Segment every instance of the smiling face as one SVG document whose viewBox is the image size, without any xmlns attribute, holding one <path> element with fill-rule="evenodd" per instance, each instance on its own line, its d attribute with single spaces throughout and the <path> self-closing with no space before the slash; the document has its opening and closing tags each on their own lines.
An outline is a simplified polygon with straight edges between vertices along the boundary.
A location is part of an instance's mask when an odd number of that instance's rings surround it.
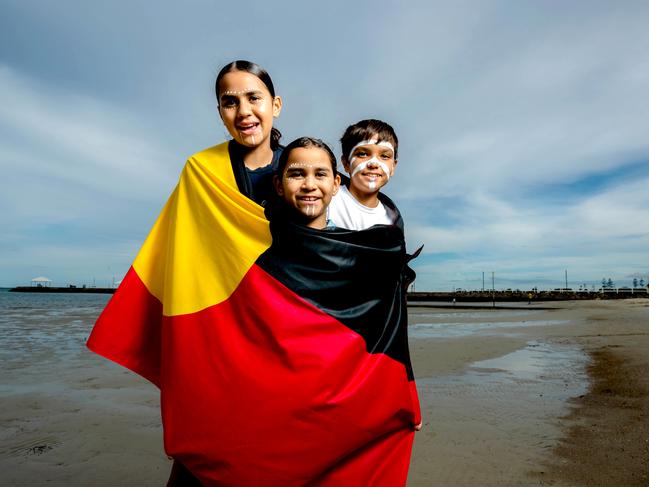
<svg viewBox="0 0 649 487">
<path fill-rule="evenodd" d="M 385 185 L 393 174 L 396 164 L 394 147 L 388 142 L 379 142 L 375 140 L 363 141 L 353 147 L 349 155 L 341 159 L 345 169 L 350 175 L 350 192 L 363 204 L 372 203 L 381 187 Z"/>
<path fill-rule="evenodd" d="M 340 183 L 340 176 L 334 173 L 329 155 L 325 150 L 315 147 L 298 147 L 291 150 L 281 177 L 275 177 L 275 185 L 277 192 L 289 205 L 297 210 L 304 218 L 308 227 L 321 229 L 326 226 L 326 210 L 333 196 L 338 190 Z"/>
<path fill-rule="evenodd" d="M 279 116 L 282 104 L 280 97 L 272 97 L 266 85 L 256 76 L 245 71 L 233 71 L 224 75 L 219 82 L 219 113 L 224 124 L 231 136 L 242 145 L 253 148 L 265 144 L 270 144 L 270 135 L 274 118 Z"/>
</svg>

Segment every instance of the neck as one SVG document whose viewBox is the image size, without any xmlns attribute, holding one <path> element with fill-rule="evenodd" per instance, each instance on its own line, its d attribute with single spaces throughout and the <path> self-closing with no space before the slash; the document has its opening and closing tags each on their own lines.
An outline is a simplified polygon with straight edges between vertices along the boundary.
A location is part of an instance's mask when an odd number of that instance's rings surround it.
<svg viewBox="0 0 649 487">
<path fill-rule="evenodd" d="M 312 220 L 307 223 L 306 224 L 307 227 L 320 230 L 325 228 L 326 226 L 326 214 L 323 214 L 318 217 Z"/>
<path fill-rule="evenodd" d="M 360 192 L 354 187 L 350 184 L 349 188 L 348 188 L 350 192 L 359 203 L 370 208 L 374 208 L 378 206 L 379 202 L 378 195 L 378 191 L 372 193 L 368 193 Z"/>
<path fill-rule="evenodd" d="M 272 162 L 273 154 L 269 143 L 264 143 L 260 145 L 252 148 L 245 147 L 246 150 L 243 157 L 244 165 L 249 169 L 257 169 L 266 166 Z"/>
</svg>

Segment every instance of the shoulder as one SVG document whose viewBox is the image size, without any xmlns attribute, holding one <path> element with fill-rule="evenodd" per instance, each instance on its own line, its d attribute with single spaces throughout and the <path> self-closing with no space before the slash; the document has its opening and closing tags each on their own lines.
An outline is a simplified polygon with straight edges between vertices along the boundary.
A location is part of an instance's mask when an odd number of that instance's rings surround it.
<svg viewBox="0 0 649 487">
<path fill-rule="evenodd" d="M 403 230 L 404 228 L 404 224 L 403 219 L 399 210 L 393 200 L 383 193 L 379 192 L 378 194 L 379 200 L 385 207 L 386 213 L 395 226 L 396 226 Z"/>
<path fill-rule="evenodd" d="M 273 156 L 271 164 L 274 170 L 276 170 L 278 166 L 279 160 L 284 150 L 284 146 L 280 145 L 273 151 Z"/>
<path fill-rule="evenodd" d="M 337 193 L 333 195 L 332 199 L 330 203 L 330 207 L 337 208 L 352 206 L 358 204 L 353 197 L 346 186 L 341 185 Z"/>
<path fill-rule="evenodd" d="M 192 155 L 188 158 L 182 173 L 181 178 L 191 175 L 208 174 L 221 180 L 226 182 L 231 186 L 236 187 L 236 179 L 234 175 L 229 150 L 229 142 L 226 142 L 207 148 Z"/>
<path fill-rule="evenodd" d="M 199 161 L 203 161 L 210 160 L 216 158 L 229 157 L 228 146 L 229 148 L 229 141 L 227 141 L 222 143 L 205 149 L 195 153 L 188 158 L 188 161 L 193 160 Z"/>
</svg>

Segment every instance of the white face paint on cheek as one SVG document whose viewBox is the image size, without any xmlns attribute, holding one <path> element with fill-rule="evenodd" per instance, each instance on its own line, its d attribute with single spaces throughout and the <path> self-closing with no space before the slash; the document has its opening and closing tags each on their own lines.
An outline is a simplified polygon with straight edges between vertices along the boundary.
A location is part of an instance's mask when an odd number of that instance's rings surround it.
<svg viewBox="0 0 649 487">
<path fill-rule="evenodd" d="M 364 170 L 371 164 L 379 167 L 381 171 L 385 174 L 386 180 L 387 182 L 390 177 L 390 169 L 386 163 L 379 161 L 374 157 L 369 160 L 362 162 L 352 170 L 351 177 L 353 178 L 359 174 Z M 377 187 L 377 182 L 373 179 L 367 182 L 363 179 L 361 179 L 361 182 L 367 185 L 370 190 L 375 190 Z M 352 166 L 356 158 L 352 158 L 351 162 Z"/>
</svg>

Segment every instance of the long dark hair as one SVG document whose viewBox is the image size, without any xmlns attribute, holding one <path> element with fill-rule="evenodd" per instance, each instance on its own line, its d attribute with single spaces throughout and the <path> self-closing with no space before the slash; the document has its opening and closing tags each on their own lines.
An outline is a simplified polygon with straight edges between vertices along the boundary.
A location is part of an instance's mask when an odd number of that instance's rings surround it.
<svg viewBox="0 0 649 487">
<path fill-rule="evenodd" d="M 221 69 L 216 78 L 215 85 L 215 92 L 218 104 L 219 100 L 220 89 L 219 85 L 221 80 L 228 72 L 241 71 L 247 72 L 255 76 L 261 80 L 267 88 L 273 98 L 276 96 L 274 86 L 271 78 L 267 71 L 255 63 L 244 60 L 237 60 L 228 64 Z M 280 141 L 282 134 L 277 128 L 273 127 L 270 135 L 271 139 L 270 143 L 272 151 L 280 147 Z"/>
</svg>

